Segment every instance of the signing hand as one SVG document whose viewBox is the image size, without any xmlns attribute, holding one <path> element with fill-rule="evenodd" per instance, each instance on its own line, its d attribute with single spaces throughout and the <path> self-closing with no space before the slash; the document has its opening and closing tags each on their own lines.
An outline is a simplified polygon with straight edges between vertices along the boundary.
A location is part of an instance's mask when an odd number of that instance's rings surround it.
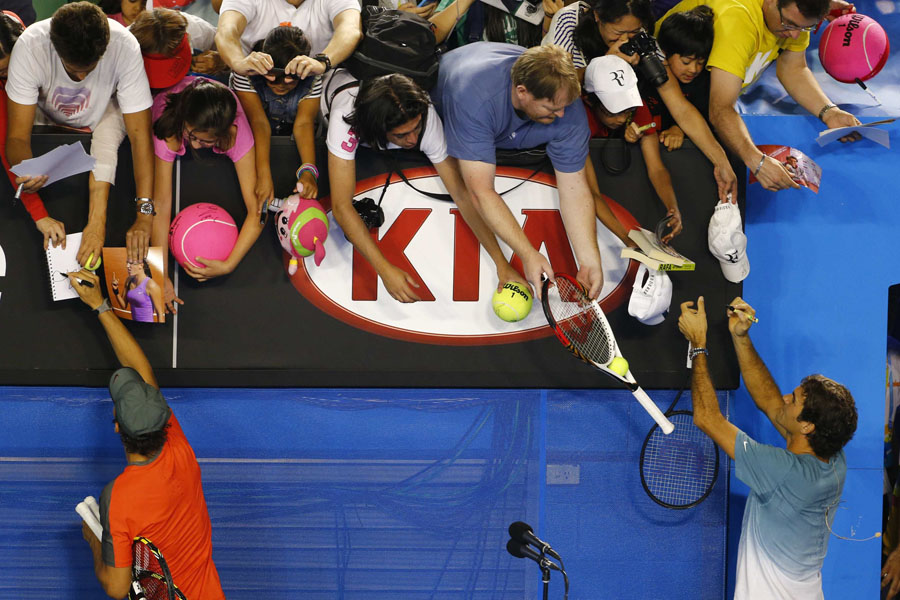
<svg viewBox="0 0 900 600">
<path fill-rule="evenodd" d="M 234 269 L 224 261 L 204 258 L 199 256 L 193 260 L 203 266 L 194 268 L 187 260 L 183 266 L 185 271 L 192 277 L 201 282 L 207 281 L 209 279 L 223 275 L 229 274 Z"/>
<path fill-rule="evenodd" d="M 764 188 L 770 191 L 777 191 L 790 188 L 798 188 L 801 186 L 794 181 L 790 174 L 781 163 L 769 156 L 765 156 L 763 164 L 756 176 L 759 181 Z"/>
<path fill-rule="evenodd" d="M 729 330 L 734 337 L 743 337 L 747 335 L 749 330 L 753 323 L 752 319 L 755 315 L 755 310 L 740 297 L 736 297 L 730 304 L 731 308 L 726 309 L 728 317 L 728 324 Z"/>
<path fill-rule="evenodd" d="M 184 305 L 184 301 L 175 295 L 174 287 L 171 278 L 167 277 L 165 280 L 164 289 L 164 301 L 166 309 L 166 312 L 173 314 L 177 313 L 175 304 Z"/>
<path fill-rule="evenodd" d="M 83 268 L 81 271 L 69 273 L 68 276 L 72 287 L 87 306 L 93 310 L 99 307 L 103 301 L 103 297 L 100 288 L 99 277 L 94 273 Z M 79 283 L 79 280 L 92 283 L 92 287 Z"/>
<path fill-rule="evenodd" d="M 684 138 L 684 132 L 677 126 L 673 126 L 659 134 L 660 142 L 666 147 L 668 151 L 676 150 L 682 146 Z"/>
<path fill-rule="evenodd" d="M 46 251 L 51 240 L 54 247 L 61 246 L 64 250 L 66 246 L 66 235 L 63 223 L 48 216 L 39 220 L 35 223 L 36 227 L 43 236 L 43 246 Z"/>
<path fill-rule="evenodd" d="M 823 117 L 823 121 L 829 129 L 844 127 L 851 127 L 861 125 L 861 123 L 856 117 L 849 113 L 838 108 L 832 108 L 825 113 Z M 860 140 L 862 137 L 858 131 L 855 131 L 838 139 L 842 142 L 851 142 Z"/>
<path fill-rule="evenodd" d="M 35 193 L 46 184 L 49 178 L 47 175 L 41 175 L 39 176 L 20 176 L 16 178 L 16 185 L 24 184 L 23 187 L 23 193 Z"/>
<path fill-rule="evenodd" d="M 396 300 L 403 303 L 410 303 L 422 300 L 413 289 L 420 287 L 413 277 L 401 269 L 392 265 L 388 265 L 383 273 L 379 274 L 389 294 Z"/>
<path fill-rule="evenodd" d="M 298 180 L 295 188 L 302 198 L 307 198 L 316 199 L 318 194 L 317 180 L 310 171 L 304 171 Z"/>
<path fill-rule="evenodd" d="M 689 342 L 695 347 L 703 349 L 706 345 L 707 321 L 705 309 L 705 301 L 702 295 L 697 299 L 697 309 L 692 308 L 695 302 L 688 301 L 681 304 L 681 314 L 678 321 L 678 328 Z"/>
<path fill-rule="evenodd" d="M 89 224 L 83 230 L 81 245 L 76 255 L 76 259 L 80 265 L 85 266 L 92 254 L 91 262 L 91 266 L 96 264 L 101 255 L 105 239 L 105 224 Z"/>
<path fill-rule="evenodd" d="M 146 257 L 148 253 L 150 245 L 150 239 L 153 217 L 149 215 L 141 213 L 137 215 L 134 223 L 126 234 L 127 261 L 136 263 L 143 261 Z"/>
<path fill-rule="evenodd" d="M 234 72 L 240 75 L 248 76 L 255 75 L 265 75 L 268 71 L 274 67 L 274 63 L 270 55 L 260 52 L 252 52 L 242 60 L 236 62 L 233 68 Z"/>
<path fill-rule="evenodd" d="M 624 137 L 625 141 L 629 143 L 634 143 L 638 141 L 645 134 L 640 129 L 636 123 L 632 121 L 626 129 Z"/>
</svg>

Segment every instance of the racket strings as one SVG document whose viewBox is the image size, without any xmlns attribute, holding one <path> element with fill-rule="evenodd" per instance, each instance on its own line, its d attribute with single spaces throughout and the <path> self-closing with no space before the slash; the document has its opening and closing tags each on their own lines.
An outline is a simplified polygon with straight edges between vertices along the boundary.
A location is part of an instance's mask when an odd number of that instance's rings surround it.
<svg viewBox="0 0 900 600">
<path fill-rule="evenodd" d="M 715 481 L 718 473 L 718 455 L 714 442 L 694 425 L 691 413 L 676 413 L 669 417 L 675 427 L 674 432 L 667 436 L 656 426 L 646 440 L 641 467 L 642 478 L 649 493 L 661 503 L 674 507 L 689 507 L 706 497 Z"/>
<path fill-rule="evenodd" d="M 156 554 L 146 545 L 140 542 L 134 542 L 133 569 L 134 577 L 143 589 L 146 600 L 169 600 L 169 590 L 162 567 Z"/>
<path fill-rule="evenodd" d="M 549 309 L 558 327 L 582 357 L 603 365 L 608 364 L 615 356 L 612 333 L 605 319 L 596 313 L 592 304 L 580 287 L 566 279 L 558 277 L 555 285 L 548 290 Z"/>
</svg>

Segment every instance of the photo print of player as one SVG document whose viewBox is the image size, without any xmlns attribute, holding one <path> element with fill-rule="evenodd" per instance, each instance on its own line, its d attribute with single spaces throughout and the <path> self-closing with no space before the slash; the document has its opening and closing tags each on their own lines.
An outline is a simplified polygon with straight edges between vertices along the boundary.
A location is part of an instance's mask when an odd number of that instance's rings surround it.
<svg viewBox="0 0 900 600">
<path fill-rule="evenodd" d="M 163 302 L 164 279 L 163 274 L 163 247 L 150 247 L 147 258 L 138 262 L 128 262 L 125 248 L 103 248 L 103 266 L 110 304 L 118 317 L 139 322 L 162 323 L 166 320 Z"/>
</svg>

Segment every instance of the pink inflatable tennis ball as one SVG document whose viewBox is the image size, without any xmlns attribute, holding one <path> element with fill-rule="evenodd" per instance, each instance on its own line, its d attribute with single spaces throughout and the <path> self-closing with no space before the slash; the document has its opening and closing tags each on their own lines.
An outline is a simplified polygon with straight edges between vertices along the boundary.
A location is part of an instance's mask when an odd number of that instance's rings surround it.
<svg viewBox="0 0 900 600">
<path fill-rule="evenodd" d="M 883 28 L 873 19 L 865 15 L 856 13 L 840 16 L 830 23 L 822 34 L 818 50 L 820 60 L 826 72 L 838 81 L 845 83 L 854 83 L 857 79 L 865 81 L 876 75 L 887 61 L 890 50 L 889 39 Z"/>
<path fill-rule="evenodd" d="M 183 267 L 187 264 L 201 269 L 204 265 L 197 263 L 195 259 L 199 256 L 205 259 L 226 260 L 235 246 L 238 236 L 238 228 L 229 213 L 219 206 L 211 203 L 197 203 L 184 208 L 174 219 L 169 229 L 169 243 L 170 249 L 177 262 Z"/>
</svg>

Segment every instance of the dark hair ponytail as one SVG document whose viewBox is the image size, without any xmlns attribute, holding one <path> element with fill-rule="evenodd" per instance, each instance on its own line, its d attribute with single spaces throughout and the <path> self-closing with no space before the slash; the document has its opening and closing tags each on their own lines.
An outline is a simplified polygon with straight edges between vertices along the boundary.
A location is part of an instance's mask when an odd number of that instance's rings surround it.
<svg viewBox="0 0 900 600">
<path fill-rule="evenodd" d="M 0 57 L 6 57 L 10 55 L 14 45 L 24 29 L 21 23 L 8 15 L 0 13 Z"/>
<path fill-rule="evenodd" d="M 216 146 L 220 149 L 230 148 L 233 143 L 231 128 L 237 115 L 237 102 L 232 92 L 224 86 L 203 78 L 198 78 L 179 92 L 170 94 L 166 100 L 166 107 L 153 126 L 154 136 L 164 140 L 171 137 L 182 137 L 185 124 L 189 123 L 195 130 L 211 132 L 217 139 Z"/>
</svg>

